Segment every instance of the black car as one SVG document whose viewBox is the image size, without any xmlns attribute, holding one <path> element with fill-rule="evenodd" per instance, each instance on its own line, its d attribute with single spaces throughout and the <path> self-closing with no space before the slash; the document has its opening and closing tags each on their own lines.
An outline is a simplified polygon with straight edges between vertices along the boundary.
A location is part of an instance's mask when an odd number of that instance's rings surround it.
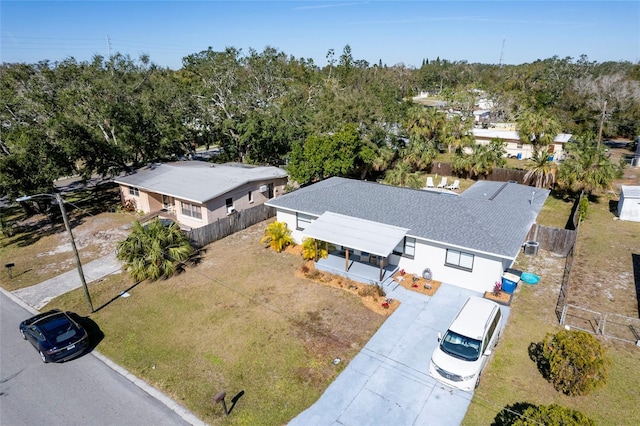
<svg viewBox="0 0 640 426">
<path fill-rule="evenodd" d="M 84 352 L 88 346 L 88 335 L 85 329 L 70 317 L 68 313 L 57 309 L 39 314 L 20 323 L 19 329 L 24 339 L 29 341 L 36 349 L 39 353 L 43 362 L 59 362 L 68 360 L 77 356 Z"/>
</svg>

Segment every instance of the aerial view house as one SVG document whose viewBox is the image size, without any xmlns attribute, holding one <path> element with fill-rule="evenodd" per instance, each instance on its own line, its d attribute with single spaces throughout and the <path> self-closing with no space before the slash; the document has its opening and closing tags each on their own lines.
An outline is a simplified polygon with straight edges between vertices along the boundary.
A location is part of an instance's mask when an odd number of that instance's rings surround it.
<svg viewBox="0 0 640 426">
<path fill-rule="evenodd" d="M 533 157 L 533 146 L 528 142 L 522 141 L 514 127 L 507 127 L 501 128 L 473 128 L 472 131 L 477 143 L 482 144 L 487 144 L 494 139 L 499 139 L 506 143 L 507 156 L 522 159 L 527 159 Z M 548 146 L 548 150 L 550 159 L 556 162 L 565 159 L 566 153 L 564 146 L 571 139 L 572 135 L 570 134 L 561 133 L 556 136 L 553 143 Z"/>
<path fill-rule="evenodd" d="M 329 257 L 315 261 L 317 268 L 349 277 L 360 282 L 385 284 L 397 270 L 402 269 L 411 274 L 428 275 L 436 280 L 478 291 L 490 291 L 507 268 L 511 267 L 526 241 L 527 235 L 548 195 L 548 190 L 512 183 L 479 181 L 461 194 L 417 190 L 343 178 L 334 177 L 284 195 L 265 204 L 276 208 L 278 221 L 286 222 L 296 242 L 300 243 L 307 237 L 328 243 Z"/>
<path fill-rule="evenodd" d="M 149 165 L 129 174 L 117 177 L 113 180 L 119 185 L 122 201 L 135 204 L 135 209 L 147 214 L 157 212 L 162 216 L 172 218 L 185 228 L 199 228 L 235 212 L 255 206 L 284 193 L 284 187 L 287 182 L 287 173 L 276 166 L 260 167 L 237 164 L 215 164 L 199 161 L 184 161 Z"/>
</svg>

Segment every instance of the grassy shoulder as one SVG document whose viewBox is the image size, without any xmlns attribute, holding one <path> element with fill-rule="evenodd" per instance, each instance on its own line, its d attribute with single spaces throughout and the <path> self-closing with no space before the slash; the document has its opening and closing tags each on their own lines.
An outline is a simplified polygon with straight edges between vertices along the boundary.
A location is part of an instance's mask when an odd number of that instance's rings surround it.
<svg viewBox="0 0 640 426">
<path fill-rule="evenodd" d="M 284 424 L 314 403 L 328 386 L 380 326 L 386 317 L 373 312 L 362 304 L 360 298 L 347 292 L 298 277 L 295 272 L 303 263 L 302 257 L 288 253 L 276 253 L 258 244 L 265 225 L 260 224 L 208 246 L 199 265 L 167 280 L 141 283 L 132 288 L 125 275 L 116 275 L 90 287 L 96 307 L 112 301 L 89 317 L 99 325 L 104 337 L 97 349 L 130 371 L 182 403 L 209 424 Z M 86 316 L 86 305 L 81 291 L 77 290 L 54 300 L 49 306 L 74 310 Z M 221 406 L 213 404 L 212 397 L 223 388 L 230 397 L 244 391 L 231 416 L 225 419 Z M 129 297 L 112 297 L 127 289 Z M 333 365 L 334 358 L 341 358 L 341 364 Z"/>
</svg>

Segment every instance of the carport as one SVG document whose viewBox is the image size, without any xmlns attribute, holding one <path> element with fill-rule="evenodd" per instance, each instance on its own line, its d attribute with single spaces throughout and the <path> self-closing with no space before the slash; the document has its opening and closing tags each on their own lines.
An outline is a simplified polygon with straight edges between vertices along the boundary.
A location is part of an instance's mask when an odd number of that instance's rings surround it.
<svg viewBox="0 0 640 426">
<path fill-rule="evenodd" d="M 344 272 L 348 273 L 354 261 L 379 266 L 379 280 L 382 280 L 384 272 L 384 261 L 392 253 L 394 249 L 404 238 L 407 233 L 408 229 L 330 212 L 325 212 L 304 230 L 303 235 L 316 240 L 325 242 L 327 251 L 329 243 L 346 248 L 330 254 L 331 256 L 344 259 Z"/>
</svg>

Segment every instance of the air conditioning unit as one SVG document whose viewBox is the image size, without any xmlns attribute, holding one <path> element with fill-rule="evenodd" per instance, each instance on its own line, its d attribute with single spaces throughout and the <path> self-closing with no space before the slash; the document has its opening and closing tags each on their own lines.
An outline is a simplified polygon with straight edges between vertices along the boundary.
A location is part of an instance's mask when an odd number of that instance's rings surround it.
<svg viewBox="0 0 640 426">
<path fill-rule="evenodd" d="M 259 191 L 262 192 L 266 192 L 267 190 L 267 186 L 265 185 L 263 185 L 259 187 Z"/>
<path fill-rule="evenodd" d="M 230 206 L 231 207 L 227 207 L 227 214 L 231 214 L 235 212 L 236 211 L 234 207 Z"/>
</svg>

